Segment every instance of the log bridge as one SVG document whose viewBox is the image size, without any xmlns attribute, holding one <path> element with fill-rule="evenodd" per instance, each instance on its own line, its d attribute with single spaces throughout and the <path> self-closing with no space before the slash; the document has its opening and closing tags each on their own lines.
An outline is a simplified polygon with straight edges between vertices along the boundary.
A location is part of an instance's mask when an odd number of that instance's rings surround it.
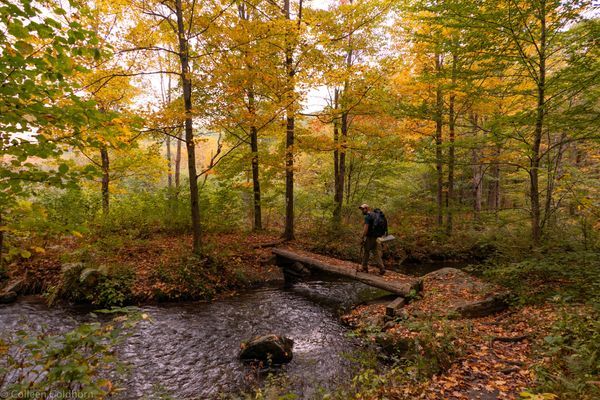
<svg viewBox="0 0 600 400">
<path fill-rule="evenodd" d="M 406 298 L 421 290 L 423 280 L 398 273 L 388 270 L 384 276 L 356 271 L 360 265 L 354 263 L 320 255 L 301 250 L 286 248 L 274 248 L 272 251 L 276 258 L 276 264 L 283 270 L 286 280 L 291 279 L 296 279 L 310 275 L 312 270 L 316 270 L 325 272 L 362 282 L 367 285 L 381 289 Z"/>
</svg>

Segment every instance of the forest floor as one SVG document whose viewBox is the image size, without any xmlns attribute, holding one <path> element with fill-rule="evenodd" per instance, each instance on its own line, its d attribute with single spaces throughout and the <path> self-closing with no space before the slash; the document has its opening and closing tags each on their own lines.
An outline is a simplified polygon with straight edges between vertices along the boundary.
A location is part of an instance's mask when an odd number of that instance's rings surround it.
<svg viewBox="0 0 600 400">
<path fill-rule="evenodd" d="M 460 271 L 445 268 L 445 273 L 434 272 L 425 276 L 422 293 L 402 309 L 399 316 L 391 318 L 385 316 L 385 303 L 359 305 L 341 319 L 363 337 L 377 343 L 383 351 L 383 358 L 392 361 L 404 358 L 403 369 L 391 368 L 384 372 L 386 383 L 367 390 L 365 398 L 414 399 L 518 399 L 522 393 L 534 385 L 535 377 L 534 368 L 544 361 L 544 357 L 535 351 L 550 333 L 553 325 L 566 310 L 555 304 L 548 304 L 510 308 L 478 318 L 465 318 L 454 312 L 457 306 L 485 298 L 498 288 Z M 585 307 L 571 307 L 568 312 L 585 313 Z"/>
</svg>

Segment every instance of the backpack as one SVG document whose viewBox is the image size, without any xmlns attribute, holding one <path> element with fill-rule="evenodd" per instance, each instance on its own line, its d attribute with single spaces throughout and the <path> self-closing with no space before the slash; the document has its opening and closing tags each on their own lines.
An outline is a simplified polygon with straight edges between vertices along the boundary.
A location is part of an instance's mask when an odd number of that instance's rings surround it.
<svg viewBox="0 0 600 400">
<path fill-rule="evenodd" d="M 380 237 L 388 234 L 388 225 L 387 220 L 383 212 L 379 208 L 375 208 L 372 213 L 373 219 L 372 232 L 375 237 Z"/>
</svg>

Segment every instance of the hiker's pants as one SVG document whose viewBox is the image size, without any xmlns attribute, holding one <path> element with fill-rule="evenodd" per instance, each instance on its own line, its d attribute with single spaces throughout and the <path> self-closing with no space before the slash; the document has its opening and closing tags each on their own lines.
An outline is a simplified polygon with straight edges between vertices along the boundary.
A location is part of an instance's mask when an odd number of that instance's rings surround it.
<svg viewBox="0 0 600 400">
<path fill-rule="evenodd" d="M 376 237 L 367 237 L 363 244 L 363 250 L 362 267 L 367 269 L 371 252 L 374 253 L 376 262 L 381 271 L 385 269 L 382 258 L 382 245 L 378 242 Z"/>
</svg>

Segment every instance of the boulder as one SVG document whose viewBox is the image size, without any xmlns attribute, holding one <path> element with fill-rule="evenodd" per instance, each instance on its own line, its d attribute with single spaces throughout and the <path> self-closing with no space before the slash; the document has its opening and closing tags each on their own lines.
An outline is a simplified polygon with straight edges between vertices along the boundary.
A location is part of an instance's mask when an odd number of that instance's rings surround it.
<svg viewBox="0 0 600 400">
<path fill-rule="evenodd" d="M 290 275 L 295 278 L 301 278 L 306 277 L 311 275 L 311 274 L 310 270 L 301 263 L 297 262 L 284 266 L 284 274 Z"/>
<path fill-rule="evenodd" d="M 290 362 L 293 356 L 292 349 L 294 344 L 293 340 L 286 337 L 272 334 L 252 338 L 250 341 L 242 343 L 239 358 L 245 361 L 261 361 L 268 364 L 284 364 Z"/>
</svg>

